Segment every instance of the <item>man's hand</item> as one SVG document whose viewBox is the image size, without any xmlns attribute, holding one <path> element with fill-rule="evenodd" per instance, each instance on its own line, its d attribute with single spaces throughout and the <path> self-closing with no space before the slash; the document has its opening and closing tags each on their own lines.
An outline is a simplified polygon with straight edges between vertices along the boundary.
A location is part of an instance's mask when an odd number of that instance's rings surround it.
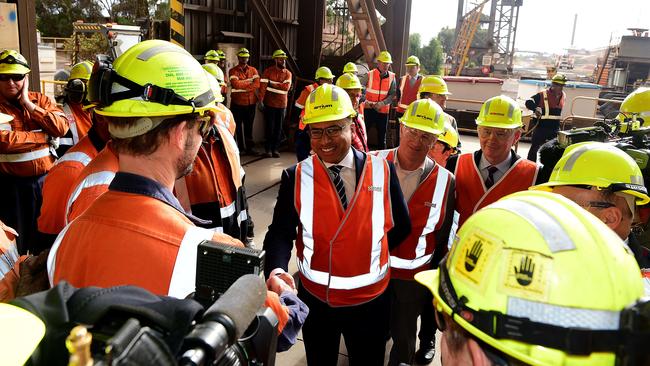
<svg viewBox="0 0 650 366">
<path fill-rule="evenodd" d="M 292 276 L 281 268 L 275 268 L 271 273 L 267 282 L 267 288 L 272 291 L 279 295 L 285 291 L 289 291 L 297 295 L 297 290 L 295 284 L 295 282 Z"/>
<path fill-rule="evenodd" d="M 536 107 L 534 111 L 535 116 L 538 118 L 542 115 L 542 108 L 540 107 Z"/>
<path fill-rule="evenodd" d="M 29 92 L 29 78 L 26 74 L 23 80 L 23 85 L 19 95 L 18 96 L 18 100 L 21 105 L 30 113 L 34 111 L 35 107 L 36 107 L 34 103 L 30 100 L 28 92 Z"/>
<path fill-rule="evenodd" d="M 237 247 L 245 247 L 243 243 L 239 240 L 228 235 L 223 233 L 216 233 L 216 231 L 213 235 L 212 240 L 217 242 L 220 243 Z"/>
<path fill-rule="evenodd" d="M 38 292 L 43 291 L 50 288 L 47 271 L 47 258 L 49 253 L 49 249 L 42 252 L 37 256 L 31 256 L 21 263 L 19 267 L 20 277 L 15 292 L 17 297 L 26 296 Z"/>
<path fill-rule="evenodd" d="M 373 103 L 375 104 L 371 107 L 376 111 L 379 112 L 382 107 L 384 107 L 384 103 L 382 102 L 376 102 L 378 103 Z"/>
</svg>

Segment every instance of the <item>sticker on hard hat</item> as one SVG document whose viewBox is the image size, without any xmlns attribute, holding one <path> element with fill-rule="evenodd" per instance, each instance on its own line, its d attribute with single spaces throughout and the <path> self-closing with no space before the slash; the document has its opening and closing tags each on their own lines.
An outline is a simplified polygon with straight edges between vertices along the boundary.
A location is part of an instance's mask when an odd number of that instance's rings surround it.
<svg viewBox="0 0 650 366">
<path fill-rule="evenodd" d="M 507 255 L 508 257 L 507 265 L 504 272 L 503 286 L 501 290 L 511 295 L 533 299 L 545 299 L 547 295 L 548 281 L 547 276 L 552 265 L 552 259 L 540 253 L 515 249 L 508 249 Z"/>
<path fill-rule="evenodd" d="M 421 118 L 422 118 L 429 121 L 433 121 L 433 118 L 430 117 L 426 115 L 420 114 L 416 114 L 416 117 Z"/>
<path fill-rule="evenodd" d="M 494 239 L 482 232 L 475 232 L 462 242 L 462 246 L 457 247 L 455 255 L 461 255 L 464 260 L 456 260 L 456 270 L 474 284 L 479 285 L 487 274 L 485 272 L 486 266 L 492 259 L 494 253 L 495 243 Z"/>
<path fill-rule="evenodd" d="M 197 76 L 192 74 L 190 69 L 184 66 L 171 66 L 169 67 L 164 67 L 163 69 L 165 80 L 164 85 L 160 85 L 166 88 L 173 89 L 175 93 L 186 96 L 189 95 L 198 95 L 203 91 L 199 89 L 204 83 L 199 82 Z"/>
<path fill-rule="evenodd" d="M 320 105 L 317 105 L 312 108 L 316 110 L 323 109 L 334 107 L 333 106 L 332 104 L 331 104 L 324 104 Z"/>
</svg>

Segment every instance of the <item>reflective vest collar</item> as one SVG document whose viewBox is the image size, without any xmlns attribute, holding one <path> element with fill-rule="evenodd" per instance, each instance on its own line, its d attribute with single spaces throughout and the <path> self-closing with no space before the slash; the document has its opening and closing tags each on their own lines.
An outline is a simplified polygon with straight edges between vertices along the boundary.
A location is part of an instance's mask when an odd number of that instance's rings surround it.
<svg viewBox="0 0 650 366">
<path fill-rule="evenodd" d="M 170 191 L 159 183 L 146 177 L 134 174 L 122 172 L 118 172 L 109 186 L 109 190 L 142 195 L 151 197 L 169 205 L 184 215 L 195 224 L 207 225 L 213 223 L 209 220 L 203 220 L 185 212 L 178 200 Z"/>
</svg>

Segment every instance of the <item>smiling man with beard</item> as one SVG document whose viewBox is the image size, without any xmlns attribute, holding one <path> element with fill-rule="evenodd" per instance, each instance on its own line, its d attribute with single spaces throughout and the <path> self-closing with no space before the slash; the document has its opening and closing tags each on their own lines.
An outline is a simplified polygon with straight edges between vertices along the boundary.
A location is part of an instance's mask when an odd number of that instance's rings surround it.
<svg viewBox="0 0 650 366">
<path fill-rule="evenodd" d="M 368 155 L 351 147 L 353 128 L 351 119 L 356 113 L 346 91 L 330 84 L 324 84 L 313 91 L 307 98 L 303 122 L 307 125 L 314 154 L 283 172 L 272 223 L 264 241 L 264 248 L 267 252 L 265 269 L 267 277 L 276 268 L 287 270 L 295 239 L 300 280 L 298 295 L 311 309 L 303 328 L 307 365 L 337 365 L 341 334 L 344 338 L 351 365 L 383 365 L 389 318 L 389 299 L 386 290 L 390 277 L 389 250 L 398 246 L 410 233 L 410 220 L 393 164 L 379 157 Z"/>
</svg>

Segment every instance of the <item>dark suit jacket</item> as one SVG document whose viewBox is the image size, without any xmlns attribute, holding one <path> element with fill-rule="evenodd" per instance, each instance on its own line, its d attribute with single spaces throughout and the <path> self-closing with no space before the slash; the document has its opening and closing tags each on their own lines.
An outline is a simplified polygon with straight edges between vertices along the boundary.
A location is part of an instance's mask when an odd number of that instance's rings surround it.
<svg viewBox="0 0 650 366">
<path fill-rule="evenodd" d="M 272 270 L 278 267 L 288 271 L 288 263 L 291 258 L 291 253 L 297 234 L 297 228 L 299 224 L 299 217 L 294 205 L 294 193 L 296 165 L 283 171 L 278 196 L 274 210 L 273 219 L 265 238 L 263 247 L 266 252 L 265 265 L 265 273 L 267 277 Z M 391 207 L 394 226 L 387 234 L 390 250 L 400 244 L 409 234 L 412 229 L 407 206 L 404 200 L 395 169 L 393 164 L 389 162 L 390 188 Z M 353 148 L 357 185 L 366 159 L 366 154 Z"/>
</svg>

